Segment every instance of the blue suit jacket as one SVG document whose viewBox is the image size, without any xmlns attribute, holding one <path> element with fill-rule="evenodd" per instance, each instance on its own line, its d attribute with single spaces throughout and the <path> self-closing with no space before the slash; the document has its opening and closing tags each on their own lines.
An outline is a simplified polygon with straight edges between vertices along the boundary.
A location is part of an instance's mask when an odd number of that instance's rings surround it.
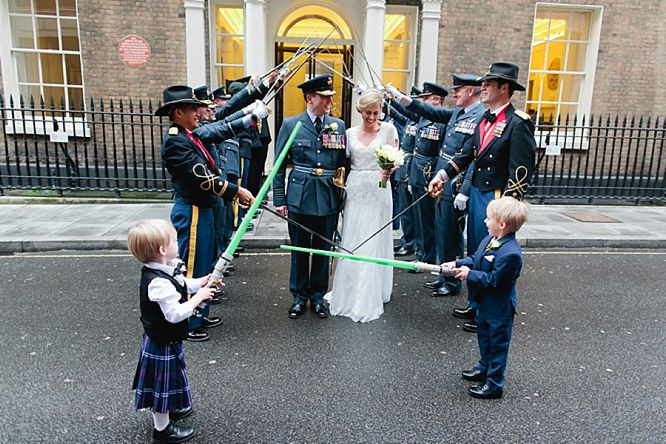
<svg viewBox="0 0 666 444">
<path fill-rule="evenodd" d="M 460 260 L 456 261 L 457 266 L 467 266 L 471 269 L 467 278 L 470 304 L 481 311 L 487 316 L 498 317 L 511 317 L 515 313 L 517 305 L 515 283 L 519 276 L 523 262 L 522 252 L 513 232 L 498 240 L 501 246 L 494 250 L 486 251 L 486 247 L 493 238 L 489 235 L 483 239 L 474 255 Z"/>
<path fill-rule="evenodd" d="M 297 122 L 301 122 L 302 126 L 295 138 L 289 154 L 292 165 L 308 168 L 319 168 L 330 171 L 346 165 L 346 150 L 344 145 L 336 149 L 324 147 L 322 137 L 324 133 L 336 133 L 346 139 L 345 125 L 343 121 L 329 116 L 323 116 L 322 133 L 317 133 L 308 113 L 303 113 L 286 119 L 281 126 L 275 146 L 275 159 L 278 158 Z M 288 178 L 288 185 L 285 191 L 286 161 L 280 167 L 273 181 L 274 205 L 279 206 L 288 205 L 288 212 L 317 216 L 327 216 L 337 213 L 340 207 L 340 195 L 339 190 L 333 183 L 332 175 L 318 176 L 310 173 L 292 170 Z M 335 122 L 338 127 L 334 132 L 325 128 Z"/>
</svg>

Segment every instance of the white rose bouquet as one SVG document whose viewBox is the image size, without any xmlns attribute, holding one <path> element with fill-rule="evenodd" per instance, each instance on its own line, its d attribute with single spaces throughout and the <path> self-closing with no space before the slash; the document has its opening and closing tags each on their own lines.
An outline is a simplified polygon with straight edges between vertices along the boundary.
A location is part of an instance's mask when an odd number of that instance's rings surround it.
<svg viewBox="0 0 666 444">
<path fill-rule="evenodd" d="M 376 156 L 379 167 L 383 170 L 383 176 L 388 176 L 393 168 L 398 168 L 404 164 L 405 157 L 405 153 L 400 149 L 391 145 L 385 144 L 379 147 L 376 151 Z M 386 188 L 388 180 L 383 177 L 379 183 L 379 188 Z"/>
</svg>

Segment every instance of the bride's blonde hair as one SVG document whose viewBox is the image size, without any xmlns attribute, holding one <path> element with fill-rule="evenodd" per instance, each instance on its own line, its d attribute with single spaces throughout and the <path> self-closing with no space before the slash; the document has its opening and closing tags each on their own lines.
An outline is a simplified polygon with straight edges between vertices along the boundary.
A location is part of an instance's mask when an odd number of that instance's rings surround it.
<svg viewBox="0 0 666 444">
<path fill-rule="evenodd" d="M 382 106 L 383 102 L 383 96 L 381 92 L 376 89 L 368 89 L 363 92 L 357 101 L 355 105 L 356 109 L 359 113 L 373 105 L 378 105 L 381 111 Z"/>
</svg>

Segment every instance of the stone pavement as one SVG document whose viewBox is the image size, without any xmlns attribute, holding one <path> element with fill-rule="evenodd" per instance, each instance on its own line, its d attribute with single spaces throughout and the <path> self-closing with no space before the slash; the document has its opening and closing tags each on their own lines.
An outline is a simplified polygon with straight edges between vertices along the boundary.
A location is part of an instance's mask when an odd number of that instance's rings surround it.
<svg viewBox="0 0 666 444">
<path fill-rule="evenodd" d="M 3 196 L 0 200 L 0 254 L 61 250 L 91 250 L 126 249 L 126 235 L 128 230 L 136 221 L 146 218 L 169 218 L 171 202 L 155 201 L 151 203 L 130 203 L 96 200 L 91 203 L 71 203 L 33 204 L 26 198 L 18 199 Z M 666 248 L 666 207 L 650 206 L 556 205 L 540 205 L 532 204 L 530 208 L 529 220 L 519 233 L 522 245 L 528 248 L 564 247 L 579 248 L 593 247 L 610 248 Z M 264 210 L 254 222 L 256 227 L 254 232 L 247 233 L 242 243 L 249 248 L 273 248 L 288 242 L 287 223 Z M 394 237 L 400 237 L 400 231 L 394 231 Z"/>
</svg>

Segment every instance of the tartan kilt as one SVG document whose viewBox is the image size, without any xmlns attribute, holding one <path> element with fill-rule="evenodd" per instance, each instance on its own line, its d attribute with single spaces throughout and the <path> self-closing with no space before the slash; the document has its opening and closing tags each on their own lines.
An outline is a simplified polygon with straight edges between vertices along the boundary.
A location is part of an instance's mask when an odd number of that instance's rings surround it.
<svg viewBox="0 0 666 444">
<path fill-rule="evenodd" d="M 142 344 L 142 348 L 133 383 L 132 390 L 136 390 L 135 405 L 136 410 L 150 408 L 153 412 L 164 413 L 179 409 L 191 407 L 192 401 L 182 346 L 182 342 L 174 342 L 167 344 L 157 344 L 144 333 Z"/>
</svg>

